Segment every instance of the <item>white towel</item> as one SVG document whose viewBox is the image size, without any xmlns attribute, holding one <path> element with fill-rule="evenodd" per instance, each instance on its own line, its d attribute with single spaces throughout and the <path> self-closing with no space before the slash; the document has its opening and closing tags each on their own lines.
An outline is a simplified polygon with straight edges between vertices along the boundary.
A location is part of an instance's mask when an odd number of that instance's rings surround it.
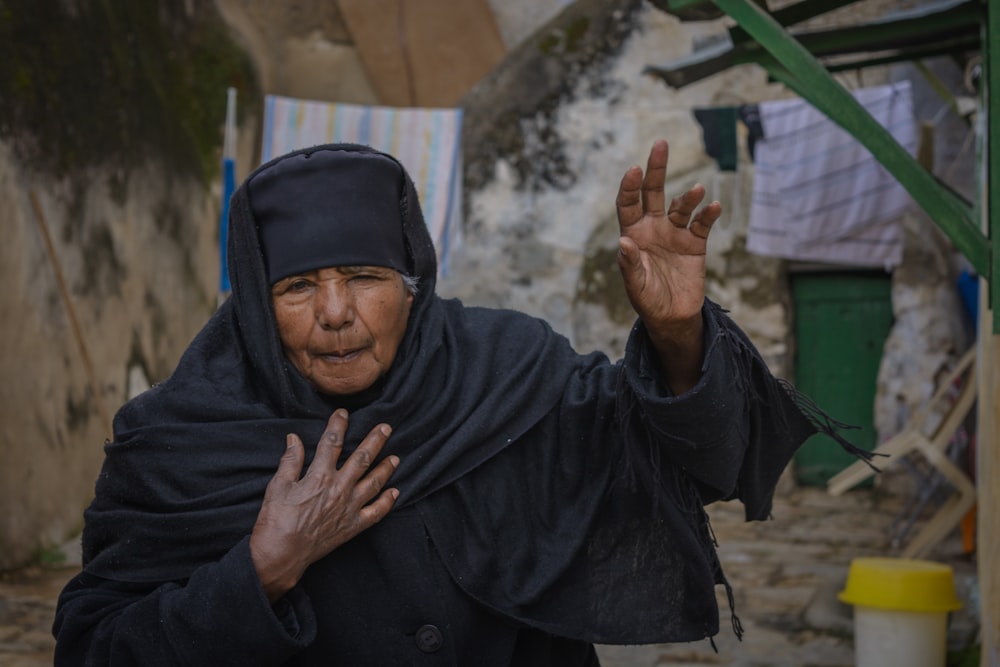
<svg viewBox="0 0 1000 667">
<path fill-rule="evenodd" d="M 913 201 L 908 193 L 862 144 L 803 99 L 767 101 L 759 105 L 764 138 L 756 143 L 754 184 L 747 244 L 748 251 L 767 256 L 890 269 L 902 261 L 903 235 L 900 217 Z M 856 99 L 911 155 L 917 150 L 918 134 L 909 82 L 903 82 L 852 91 Z"/>
<path fill-rule="evenodd" d="M 462 190 L 461 143 L 462 110 L 449 108 L 400 108 L 323 102 L 268 95 L 265 100 L 265 112 L 262 157 L 263 162 L 293 150 L 330 142 L 348 142 L 366 145 L 394 156 L 404 165 L 414 182 L 429 230 L 437 251 L 440 274 L 447 275 L 448 257 L 461 243 L 461 212 Z"/>
</svg>

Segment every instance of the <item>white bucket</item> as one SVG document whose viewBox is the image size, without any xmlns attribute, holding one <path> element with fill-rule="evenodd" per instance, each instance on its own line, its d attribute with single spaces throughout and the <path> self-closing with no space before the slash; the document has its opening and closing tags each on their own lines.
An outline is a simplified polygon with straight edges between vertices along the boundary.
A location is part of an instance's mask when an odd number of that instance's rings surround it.
<svg viewBox="0 0 1000 667">
<path fill-rule="evenodd" d="M 946 663 L 947 637 L 947 613 L 938 613 L 880 609 L 858 605 L 854 609 L 854 636 L 856 667 L 944 667 Z"/>
</svg>

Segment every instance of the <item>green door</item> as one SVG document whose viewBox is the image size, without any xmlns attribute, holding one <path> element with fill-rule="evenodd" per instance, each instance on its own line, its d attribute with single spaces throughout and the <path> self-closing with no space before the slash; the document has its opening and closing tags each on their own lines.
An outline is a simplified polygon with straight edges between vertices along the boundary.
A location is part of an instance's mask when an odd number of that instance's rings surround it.
<svg viewBox="0 0 1000 667">
<path fill-rule="evenodd" d="M 797 388 L 810 397 L 833 418 L 861 428 L 843 432 L 851 442 L 864 449 L 873 450 L 876 444 L 873 411 L 877 377 L 884 344 L 893 320 L 891 304 L 891 276 L 883 272 L 826 272 L 794 274 L 791 281 L 795 313 L 795 383 Z M 795 469 L 798 483 L 810 486 L 824 486 L 828 479 L 856 460 L 827 435 L 817 434 L 808 440 L 795 455 Z"/>
</svg>

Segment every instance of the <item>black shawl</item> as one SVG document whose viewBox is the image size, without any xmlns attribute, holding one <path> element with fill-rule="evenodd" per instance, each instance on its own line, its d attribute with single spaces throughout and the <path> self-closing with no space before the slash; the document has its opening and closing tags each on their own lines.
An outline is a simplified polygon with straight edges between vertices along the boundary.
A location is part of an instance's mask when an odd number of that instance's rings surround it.
<svg viewBox="0 0 1000 667">
<path fill-rule="evenodd" d="M 454 555 L 458 533 L 446 534 L 449 522 L 469 521 L 468 484 L 483 466 L 530 433 L 559 405 L 569 378 L 604 360 L 600 355 L 579 355 L 544 322 L 508 311 L 470 308 L 435 296 L 436 258 L 411 181 L 405 176 L 400 206 L 412 273 L 420 280 L 403 343 L 384 381 L 363 396 L 335 401 L 316 392 L 283 356 L 246 183 L 279 159 L 256 170 L 233 195 L 228 239 L 232 295 L 197 335 L 168 379 L 126 404 L 116 416 L 94 500 L 87 512 L 83 542 L 85 570 L 95 575 L 126 582 L 184 580 L 201 564 L 216 561 L 249 533 L 290 431 L 300 435 L 307 448 L 307 462 L 332 410 L 342 404 L 351 412 L 345 455 L 380 421 L 392 424 L 394 431 L 382 455 L 398 454 L 402 462 L 390 482 L 401 490 L 398 507 L 428 502 L 434 513 L 428 524 L 454 576 L 477 578 L 459 583 L 486 604 L 531 625 L 579 638 L 623 642 L 689 640 L 716 633 L 717 613 L 711 586 L 723 581 L 700 503 L 729 495 L 745 501 L 748 518 L 765 518 L 777 477 L 801 442 L 824 425 L 772 376 L 745 336 L 714 305 L 705 306 L 715 332 L 708 345 L 725 345 L 737 393 L 745 405 L 747 429 L 727 468 L 734 473 L 711 490 L 674 469 L 661 476 L 656 433 L 631 398 L 644 390 L 641 369 L 645 346 L 641 325 L 634 331 L 625 365 L 618 364 L 620 404 L 616 413 L 639 486 L 670 486 L 672 493 L 652 492 L 639 539 L 621 554 L 662 552 L 649 562 L 658 569 L 690 560 L 698 573 L 691 597 L 666 601 L 647 580 L 614 578 L 620 601 L 598 611 L 607 618 L 588 619 L 589 610 L 530 609 L 488 599 L 505 575 L 495 553 Z M 688 615 L 692 598 L 700 594 L 698 617 L 715 614 L 715 622 L 676 629 L 633 625 L 628 605 L 657 602 L 662 609 L 650 620 Z M 578 564 L 567 552 L 567 591 L 580 588 Z M 336 145 L 297 150 L 372 151 L 358 145 Z M 511 544 L 510 560 L 521 557 L 522 546 Z M 683 523 L 687 538 L 672 537 Z M 512 479 L 507 493 L 519 492 Z M 680 519 L 664 524 L 664 514 Z M 544 548 L 562 549 L 557 540 Z M 549 621 L 561 613 L 565 623 Z M 609 524 L 629 520 L 618 515 Z M 635 507 L 632 499 L 619 507 Z"/>
</svg>

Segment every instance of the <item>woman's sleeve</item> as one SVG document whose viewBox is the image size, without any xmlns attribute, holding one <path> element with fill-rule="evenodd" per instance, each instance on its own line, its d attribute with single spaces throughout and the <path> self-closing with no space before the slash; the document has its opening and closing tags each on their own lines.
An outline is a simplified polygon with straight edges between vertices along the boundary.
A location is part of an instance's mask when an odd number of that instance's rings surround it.
<svg viewBox="0 0 1000 667">
<path fill-rule="evenodd" d="M 153 667 L 171 665 L 276 665 L 284 662 L 311 643 L 316 633 L 316 623 L 310 602 L 304 592 L 296 587 L 272 607 L 266 598 L 250 558 L 249 539 L 245 538 L 219 561 L 199 567 L 187 581 L 150 584 L 118 582 L 83 572 L 68 583 L 59 598 L 53 630 L 56 639 L 55 666 L 98 665 L 104 666 L 133 665 Z"/>
<path fill-rule="evenodd" d="M 663 379 L 641 323 L 632 332 L 623 362 L 619 415 L 631 447 L 644 448 L 632 461 L 651 461 L 650 465 L 677 465 L 696 481 L 704 502 L 738 497 L 747 507 L 747 518 L 765 518 L 770 509 L 771 497 L 779 477 L 800 445 L 818 429 L 796 400 L 797 395 L 788 384 L 774 377 L 745 333 L 716 305 L 706 300 L 703 310 L 705 346 L 701 380 L 690 391 L 673 396 Z"/>
</svg>

